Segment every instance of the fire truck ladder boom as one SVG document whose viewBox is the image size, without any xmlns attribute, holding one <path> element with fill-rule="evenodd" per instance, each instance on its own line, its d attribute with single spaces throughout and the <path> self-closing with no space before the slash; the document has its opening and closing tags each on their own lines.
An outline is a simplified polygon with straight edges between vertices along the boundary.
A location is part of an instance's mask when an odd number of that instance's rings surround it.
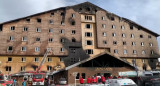
<svg viewBox="0 0 160 86">
<path fill-rule="evenodd" d="M 37 72 L 39 72 L 41 70 L 42 66 L 46 60 L 47 56 L 48 56 L 48 52 L 51 50 L 47 49 L 41 61 L 41 62 L 38 67 Z"/>
</svg>

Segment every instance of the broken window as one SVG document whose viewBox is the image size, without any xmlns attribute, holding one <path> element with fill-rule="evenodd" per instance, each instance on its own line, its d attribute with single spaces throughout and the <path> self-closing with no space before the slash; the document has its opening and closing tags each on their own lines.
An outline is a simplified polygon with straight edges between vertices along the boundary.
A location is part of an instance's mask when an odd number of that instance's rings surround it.
<svg viewBox="0 0 160 86">
<path fill-rule="evenodd" d="M 140 38 L 143 38 L 143 35 L 140 35 Z"/>
<path fill-rule="evenodd" d="M 49 31 L 49 33 L 53 33 L 53 29 L 50 28 Z"/>
<path fill-rule="evenodd" d="M 11 46 L 8 47 L 8 52 L 12 52 L 13 51 L 13 47 Z"/>
<path fill-rule="evenodd" d="M 52 58 L 50 57 L 48 57 L 48 62 L 52 62 Z"/>
<path fill-rule="evenodd" d="M 37 22 L 40 23 L 41 23 L 41 19 L 39 18 L 37 18 Z"/>
<path fill-rule="evenodd" d="M 15 26 L 11 26 L 10 29 L 10 30 L 14 31 L 12 30 L 15 30 Z"/>
<path fill-rule="evenodd" d="M 117 45 L 117 41 L 113 41 L 113 44 L 116 45 Z"/>
<path fill-rule="evenodd" d="M 35 57 L 34 62 L 38 62 L 39 61 L 39 57 Z"/>
<path fill-rule="evenodd" d="M 86 52 L 86 54 L 93 54 L 93 49 L 87 49 Z"/>
<path fill-rule="evenodd" d="M 27 18 L 26 21 L 29 22 L 30 22 L 30 18 Z"/>
<path fill-rule="evenodd" d="M 41 28 L 37 28 L 36 31 L 37 32 L 41 32 Z"/>
<path fill-rule="evenodd" d="M 21 66 L 21 71 L 25 71 L 25 66 Z"/>
<path fill-rule="evenodd" d="M 111 20 L 114 21 L 115 20 L 114 17 L 111 17 Z"/>
<path fill-rule="evenodd" d="M 21 59 L 22 62 L 25 62 L 26 60 L 25 56 L 24 58 L 23 56 Z"/>
<path fill-rule="evenodd" d="M 12 57 L 8 57 L 8 62 L 11 62 L 12 61 Z"/>
<path fill-rule="evenodd" d="M 64 16 L 66 14 L 63 12 L 62 11 L 61 16 Z"/>
<path fill-rule="evenodd" d="M 75 25 L 75 21 L 73 21 L 72 20 L 71 25 Z"/>
<path fill-rule="evenodd" d="M 75 34 L 77 32 L 74 30 L 72 30 L 72 34 Z"/>
<path fill-rule="evenodd" d="M 9 37 L 10 41 L 13 41 L 15 39 L 13 38 L 15 37 L 11 36 Z"/>
<path fill-rule="evenodd" d="M 27 41 L 27 37 L 25 35 L 23 38 L 22 36 L 22 41 Z"/>
<path fill-rule="evenodd" d="M 40 47 L 35 47 L 35 52 L 39 52 L 40 51 Z"/>
<path fill-rule="evenodd" d="M 54 12 L 51 12 L 50 17 L 54 16 Z"/>
<path fill-rule="evenodd" d="M 24 31 L 28 31 L 28 27 L 24 27 L 23 30 Z"/>
<path fill-rule="evenodd" d="M 26 47 L 24 45 L 22 48 L 21 46 L 21 51 L 26 51 Z"/>
<path fill-rule="evenodd" d="M 92 32 L 85 32 L 85 37 L 92 37 Z"/>
<path fill-rule="evenodd" d="M 91 24 L 87 24 L 86 23 L 85 28 L 90 29 L 91 28 Z"/>
<path fill-rule="evenodd" d="M 64 48 L 60 48 L 62 49 L 59 51 L 64 52 Z"/>
<path fill-rule="evenodd" d="M 11 71 L 11 66 L 6 66 L 6 71 Z"/>
<path fill-rule="evenodd" d="M 49 20 L 49 23 L 52 24 L 53 24 L 53 20 Z"/>
<path fill-rule="evenodd" d="M 133 26 L 131 24 L 130 29 L 131 30 L 133 30 Z"/>
<path fill-rule="evenodd" d="M 53 38 L 49 38 L 48 40 L 49 42 L 53 42 Z"/>
<path fill-rule="evenodd" d="M 36 38 L 36 41 L 40 41 L 40 38 Z"/>
<path fill-rule="evenodd" d="M 84 44 L 88 45 L 92 45 L 92 40 L 88 40 L 84 41 L 87 43 Z"/>
<path fill-rule="evenodd" d="M 72 38 L 72 42 L 76 42 L 76 39 L 74 38 Z"/>
</svg>

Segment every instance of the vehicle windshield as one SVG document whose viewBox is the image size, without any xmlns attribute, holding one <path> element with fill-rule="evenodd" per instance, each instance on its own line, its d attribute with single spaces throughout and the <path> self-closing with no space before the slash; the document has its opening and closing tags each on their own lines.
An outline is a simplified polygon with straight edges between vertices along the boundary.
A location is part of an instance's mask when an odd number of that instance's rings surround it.
<svg viewBox="0 0 160 86">
<path fill-rule="evenodd" d="M 1 74 L 0 76 L 0 80 L 3 80 L 3 76 Z"/>
<path fill-rule="evenodd" d="M 41 74 L 36 74 L 32 76 L 36 79 L 39 79 L 43 78 L 43 75 Z"/>
<path fill-rule="evenodd" d="M 135 84 L 131 85 L 120 85 L 123 86 L 138 86 Z"/>
</svg>

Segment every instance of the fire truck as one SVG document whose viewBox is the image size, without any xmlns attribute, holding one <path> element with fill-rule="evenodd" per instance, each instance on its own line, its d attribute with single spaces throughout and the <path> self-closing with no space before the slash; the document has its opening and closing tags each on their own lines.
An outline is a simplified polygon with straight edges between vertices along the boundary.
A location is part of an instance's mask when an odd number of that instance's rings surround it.
<svg viewBox="0 0 160 86">
<path fill-rule="evenodd" d="M 8 75 L 0 74 L 0 86 L 14 86 L 14 84 L 13 80 L 12 80 L 10 75 Z"/>
<path fill-rule="evenodd" d="M 43 85 L 44 86 L 45 84 L 45 73 L 43 72 L 41 72 L 42 67 L 44 63 L 45 62 L 49 52 L 51 51 L 48 49 L 47 49 L 42 59 L 40 64 L 37 69 L 36 72 L 33 73 L 32 81 L 32 85 L 34 86 L 35 85 Z"/>
</svg>

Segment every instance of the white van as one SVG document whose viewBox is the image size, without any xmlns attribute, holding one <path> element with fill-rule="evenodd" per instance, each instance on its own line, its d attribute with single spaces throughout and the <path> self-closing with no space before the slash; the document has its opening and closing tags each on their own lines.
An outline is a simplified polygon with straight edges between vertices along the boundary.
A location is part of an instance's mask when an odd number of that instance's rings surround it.
<svg viewBox="0 0 160 86">
<path fill-rule="evenodd" d="M 107 81 L 105 82 L 111 86 L 137 86 L 135 82 L 133 80 L 129 79 L 123 79 L 119 78 L 121 79 L 111 79 L 105 80 Z"/>
</svg>

